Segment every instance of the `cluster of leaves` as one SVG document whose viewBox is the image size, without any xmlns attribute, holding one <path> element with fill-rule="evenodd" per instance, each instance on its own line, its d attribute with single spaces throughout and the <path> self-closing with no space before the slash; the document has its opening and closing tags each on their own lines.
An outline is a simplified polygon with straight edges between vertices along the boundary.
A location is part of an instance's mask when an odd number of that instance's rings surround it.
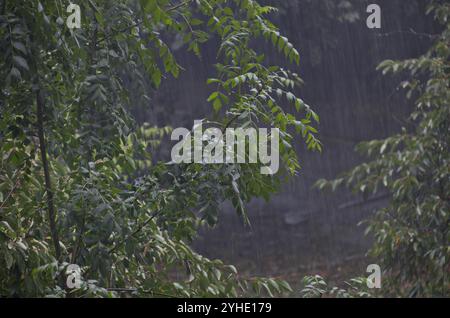
<svg viewBox="0 0 450 318">
<path fill-rule="evenodd" d="M 264 16 L 275 9 L 261 6 L 254 0 L 205 0 L 173 2 L 168 0 L 90 0 L 81 2 L 82 24 L 81 29 L 69 29 L 65 26 L 67 1 L 49 1 L 1 0 L 0 5 L 0 88 L 0 296 L 118 296 L 124 293 L 137 296 L 230 296 L 283 293 L 291 289 L 286 282 L 263 278 L 246 278 L 237 274 L 236 269 L 217 260 L 210 260 L 194 252 L 189 245 L 200 226 L 217 224 L 220 202 L 231 200 L 241 215 L 245 216 L 244 203 L 255 196 L 268 197 L 277 187 L 281 176 L 261 176 L 258 165 L 242 164 L 218 165 L 167 165 L 161 162 L 153 164 L 149 152 L 170 129 L 137 125 L 131 115 L 130 91 L 148 102 L 151 89 L 157 89 L 166 75 L 178 76 L 180 68 L 165 40 L 173 36 L 180 37 L 193 53 L 200 54 L 201 44 L 211 38 L 219 39 L 217 79 L 208 81 L 218 83 L 217 93 L 209 99 L 216 110 L 225 112 L 223 125 L 264 124 L 279 128 L 283 139 L 281 152 L 286 171 L 295 172 L 299 165 L 291 144 L 293 137 L 287 130 L 294 126 L 303 135 L 310 149 L 321 149 L 310 121 L 319 119 L 310 108 L 290 91 L 299 80 L 296 74 L 275 66 L 264 66 L 264 56 L 251 49 L 251 39 L 267 37 L 292 61 L 299 62 L 298 52 Z M 82 286 L 77 289 L 67 289 L 65 273 L 70 263 L 81 267 Z M 306 117 L 299 120 L 281 108 L 284 98 Z"/>
<path fill-rule="evenodd" d="M 384 139 L 361 143 L 356 149 L 373 160 L 359 165 L 338 179 L 332 181 L 320 180 L 317 184 L 319 188 L 335 188 L 343 184 L 367 196 L 380 191 L 389 193 L 389 205 L 381 210 L 370 220 L 367 232 L 374 236 L 376 242 L 371 250 L 372 256 L 379 262 L 389 279 L 385 281 L 383 290 L 388 294 L 411 296 L 448 296 L 450 291 L 449 271 L 450 249 L 449 241 L 450 207 L 450 92 L 449 84 L 450 68 L 449 60 L 450 52 L 450 5 L 444 1 L 431 1 L 428 11 L 443 25 L 442 33 L 434 36 L 433 44 L 427 53 L 417 58 L 400 61 L 385 61 L 378 67 L 385 73 L 409 74 L 408 79 L 400 85 L 408 91 L 407 96 L 415 99 L 415 107 L 408 120 L 408 125 L 398 134 Z"/>
<path fill-rule="evenodd" d="M 299 53 L 287 39 L 268 21 L 262 18 L 263 14 L 276 10 L 271 7 L 260 7 L 245 20 L 235 20 L 233 11 L 229 6 L 222 9 L 218 8 L 209 13 L 214 15 L 207 23 L 221 37 L 221 43 L 218 54 L 223 57 L 223 62 L 216 64 L 219 78 L 210 78 L 207 83 L 216 85 L 216 90 L 212 92 L 208 99 L 212 104 L 215 111 L 219 112 L 223 105 L 230 105 L 227 114 L 233 118 L 233 125 L 260 127 L 264 125 L 278 127 L 280 131 L 281 145 L 280 154 L 290 172 L 294 173 L 299 167 L 295 152 L 292 148 L 293 135 L 289 133 L 289 126 L 304 136 L 309 149 L 321 151 L 321 145 L 315 136 L 317 130 L 312 126 L 311 121 L 319 122 L 319 118 L 305 102 L 299 98 L 292 92 L 295 86 L 301 83 L 299 76 L 278 66 L 267 66 L 263 64 L 264 56 L 251 48 L 251 38 L 261 37 L 269 41 L 292 62 L 299 63 Z M 281 106 L 283 102 L 288 102 L 295 113 L 303 113 L 302 119 L 298 120 L 296 115 L 286 110 Z M 251 1 L 238 1 L 244 9 L 251 5 Z M 232 126 L 227 122 L 227 127 Z"/>
<path fill-rule="evenodd" d="M 324 278 L 318 275 L 313 276 L 305 276 L 302 282 L 303 287 L 300 291 L 300 296 L 304 298 L 364 298 L 373 297 L 367 286 L 367 279 L 363 277 L 358 278 L 354 278 L 349 281 L 343 283 L 347 286 L 345 288 L 335 287 L 329 287 Z"/>
</svg>

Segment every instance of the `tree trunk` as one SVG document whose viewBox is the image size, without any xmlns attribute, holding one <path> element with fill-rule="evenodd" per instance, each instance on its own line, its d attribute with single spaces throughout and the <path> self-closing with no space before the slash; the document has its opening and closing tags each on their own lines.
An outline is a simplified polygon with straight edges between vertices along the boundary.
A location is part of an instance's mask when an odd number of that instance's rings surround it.
<svg viewBox="0 0 450 318">
<path fill-rule="evenodd" d="M 54 205 L 53 200 L 53 195 L 50 176 L 48 163 L 47 158 L 45 138 L 44 133 L 44 121 L 43 117 L 45 105 L 44 99 L 41 90 L 39 89 L 36 96 L 37 104 L 37 120 L 39 143 L 40 149 L 43 168 L 44 172 L 46 192 L 47 196 L 47 204 L 48 214 L 51 236 L 54 245 L 56 257 L 59 262 L 61 254 L 58 233 L 56 223 L 56 218 Z"/>
</svg>

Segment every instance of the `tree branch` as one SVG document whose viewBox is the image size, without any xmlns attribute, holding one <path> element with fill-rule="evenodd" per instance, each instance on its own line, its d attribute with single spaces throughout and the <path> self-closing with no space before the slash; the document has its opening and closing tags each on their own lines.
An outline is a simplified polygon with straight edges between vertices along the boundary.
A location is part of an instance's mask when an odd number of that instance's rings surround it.
<svg viewBox="0 0 450 318">
<path fill-rule="evenodd" d="M 128 240 L 137 234 L 147 225 L 160 213 L 156 213 L 151 216 L 132 233 L 124 239 L 118 243 L 112 248 L 108 251 L 109 254 L 113 253 L 115 250 L 121 246 Z"/>
<path fill-rule="evenodd" d="M 129 293 L 138 292 L 138 289 L 136 288 L 107 288 L 108 291 L 118 292 Z M 150 291 L 144 291 L 140 291 L 145 294 L 149 294 L 155 296 L 160 296 L 170 298 L 179 298 L 179 297 L 168 294 Z"/>
<path fill-rule="evenodd" d="M 54 246 L 57 260 L 60 260 L 61 254 L 58 233 L 56 223 L 56 219 L 51 182 L 48 163 L 47 158 L 45 138 L 44 131 L 44 121 L 43 117 L 45 105 L 44 98 L 40 89 L 36 92 L 37 110 L 37 122 L 39 143 L 44 174 L 45 181 L 45 185 L 47 197 L 47 204 L 48 214 L 51 236 Z"/>
<path fill-rule="evenodd" d="M 440 35 L 438 34 L 430 34 L 426 33 L 418 32 L 411 28 L 408 30 L 398 30 L 386 33 L 380 33 L 376 35 L 380 37 L 385 37 L 397 34 L 405 34 L 412 35 L 420 37 L 425 37 L 431 39 L 436 39 L 440 37 Z"/>
</svg>

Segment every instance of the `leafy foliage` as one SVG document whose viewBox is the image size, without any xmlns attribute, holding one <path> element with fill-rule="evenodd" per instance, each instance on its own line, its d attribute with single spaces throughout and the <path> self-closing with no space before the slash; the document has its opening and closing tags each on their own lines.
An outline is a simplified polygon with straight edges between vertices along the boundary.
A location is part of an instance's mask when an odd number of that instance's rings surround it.
<svg viewBox="0 0 450 318">
<path fill-rule="evenodd" d="M 313 276 L 305 276 L 302 282 L 303 287 L 300 291 L 301 297 L 306 298 L 363 298 L 374 297 L 369 291 L 367 287 L 367 279 L 362 277 L 360 278 L 353 278 L 348 282 L 344 282 L 346 288 L 333 287 L 329 287 L 325 280 L 319 275 Z"/>
<path fill-rule="evenodd" d="M 153 164 L 150 152 L 171 129 L 137 124 L 132 117 L 130 90 L 147 102 L 150 90 L 158 88 L 166 76 L 178 76 L 181 69 L 167 43 L 172 36 L 181 37 L 190 50 L 200 56 L 202 43 L 211 39 L 219 39 L 217 73 L 209 82 L 217 84 L 217 91 L 208 98 L 215 110 L 225 112 L 222 125 L 269 125 L 280 129 L 282 141 L 281 154 L 286 172 L 295 173 L 299 166 L 289 129 L 296 129 L 305 139 L 310 149 L 321 150 L 312 121 L 318 122 L 318 115 L 291 91 L 300 80 L 295 73 L 276 66 L 265 66 L 263 55 L 252 49 L 252 40 L 266 38 L 289 60 L 299 63 L 298 51 L 264 16 L 275 9 L 261 6 L 254 0 L 205 0 L 174 2 L 166 0 L 120 0 L 116 1 L 90 0 L 81 2 L 82 28 L 69 30 L 64 23 L 68 1 L 1 1 L 0 5 L 1 60 L 0 64 L 0 296 L 98 296 L 113 297 L 125 294 L 136 296 L 229 296 L 282 293 L 291 290 L 286 282 L 263 278 L 246 278 L 238 275 L 235 267 L 198 255 L 189 245 L 200 226 L 217 224 L 219 204 L 226 200 L 232 201 L 238 212 L 245 218 L 245 202 L 256 196 L 268 198 L 276 189 L 283 172 L 274 177 L 260 175 L 258 165 L 243 164 L 223 165 L 167 165 L 162 162 Z M 81 268 L 83 281 L 80 289 L 67 289 L 64 272 L 69 264 L 78 264 Z M 284 111 L 286 100 L 293 112 Z"/>
<path fill-rule="evenodd" d="M 348 172 L 340 178 L 333 181 L 320 180 L 317 184 L 319 188 L 335 188 L 343 184 L 367 196 L 380 191 L 388 192 L 390 198 L 389 205 L 379 211 L 369 223 L 367 231 L 375 237 L 375 243 L 371 251 L 372 256 L 379 261 L 389 278 L 383 284 L 387 294 L 412 296 L 443 296 L 449 293 L 450 282 L 448 277 L 450 252 L 449 242 L 450 204 L 450 91 L 449 87 L 450 25 L 449 21 L 450 7 L 445 1 L 432 1 L 428 10 L 443 27 L 442 33 L 434 37 L 434 43 L 427 53 L 417 58 L 401 61 L 386 60 L 378 67 L 385 73 L 409 74 L 409 78 L 400 85 L 408 91 L 406 96 L 416 99 L 414 110 L 409 118 L 408 123 L 399 134 L 380 140 L 365 142 L 358 145 L 357 150 L 371 159 Z"/>
</svg>

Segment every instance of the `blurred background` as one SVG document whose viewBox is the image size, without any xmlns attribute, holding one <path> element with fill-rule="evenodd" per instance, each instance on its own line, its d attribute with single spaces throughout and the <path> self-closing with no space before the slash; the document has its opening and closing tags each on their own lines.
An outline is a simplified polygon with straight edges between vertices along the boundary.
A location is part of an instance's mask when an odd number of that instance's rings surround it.
<svg viewBox="0 0 450 318">
<path fill-rule="evenodd" d="M 375 69 L 384 59 L 405 59 L 423 54 L 431 42 L 429 34 L 437 33 L 437 27 L 425 14 L 426 1 L 414 0 L 267 0 L 261 2 L 280 8 L 271 17 L 300 52 L 300 66 L 296 68 L 305 83 L 298 93 L 320 116 L 320 138 L 324 146 L 323 153 L 311 153 L 306 150 L 300 137 L 297 144 L 302 170 L 298 176 L 290 179 L 270 202 L 255 199 L 247 206 L 252 227 L 246 227 L 230 206 L 223 204 L 219 224 L 215 229 L 203 229 L 200 236 L 193 244 L 197 251 L 211 258 L 221 258 L 227 263 L 236 264 L 241 272 L 285 278 L 295 285 L 306 274 L 320 274 L 337 281 L 364 274 L 368 264 L 377 262 L 364 257 L 371 240 L 364 235 L 364 225 L 358 226 L 360 222 L 369 217 L 374 209 L 383 205 L 387 197 L 382 195 L 366 200 L 341 189 L 334 193 L 323 193 L 312 187 L 319 178 L 334 178 L 361 161 L 353 147 L 360 141 L 383 138 L 399 130 L 411 106 L 397 86 L 402 79 L 383 75 Z M 179 41 L 174 37 L 172 46 L 180 65 L 185 69 L 178 80 L 167 78 L 148 104 L 135 109 L 139 121 L 165 126 L 192 128 L 194 119 L 204 118 L 206 113 L 214 117 L 212 108 L 206 101 L 210 91 L 205 80 L 215 73 L 212 66 L 216 61 L 216 43 L 206 43 L 201 59 L 179 48 Z M 366 8 L 371 3 L 377 3 L 382 9 L 382 29 L 368 29 Z M 284 59 L 267 43 L 269 63 L 283 65 Z M 170 143 L 169 146 L 158 150 L 154 159 L 170 160 Z"/>
</svg>

